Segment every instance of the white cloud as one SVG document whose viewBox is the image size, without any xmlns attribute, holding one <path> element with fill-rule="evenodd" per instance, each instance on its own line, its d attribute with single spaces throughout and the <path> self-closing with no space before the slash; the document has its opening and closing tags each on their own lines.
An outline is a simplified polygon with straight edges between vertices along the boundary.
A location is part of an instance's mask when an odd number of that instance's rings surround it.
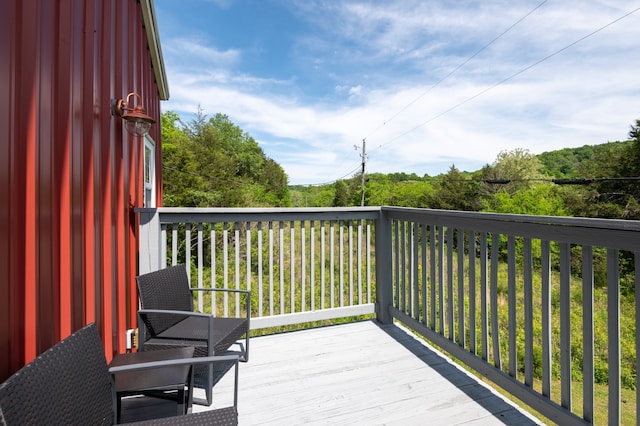
<svg viewBox="0 0 640 426">
<path fill-rule="evenodd" d="M 248 55 L 241 47 L 219 49 L 199 28 L 197 37 L 171 37 L 162 40 L 172 98 L 162 108 L 192 114 L 200 104 L 207 114 L 222 112 L 259 141 L 269 156 L 281 164 L 294 184 L 331 181 L 358 167 L 360 156 L 352 147 L 367 137 L 370 172 L 411 172 L 434 175 L 446 171 L 453 162 L 459 169 L 474 170 L 494 161 L 499 151 L 524 148 L 536 153 L 566 147 L 626 139 L 629 125 L 640 116 L 640 85 L 636 75 L 639 68 L 640 12 L 630 16 L 495 87 L 491 87 L 532 65 L 634 9 L 622 1 L 546 3 L 451 76 L 435 84 L 541 2 L 466 2 L 458 4 L 404 0 L 384 3 L 303 1 L 290 3 L 307 28 L 289 47 L 296 69 L 283 78 L 258 67 L 249 71 L 241 66 Z M 316 74 L 309 76 L 300 74 L 306 69 Z"/>
</svg>

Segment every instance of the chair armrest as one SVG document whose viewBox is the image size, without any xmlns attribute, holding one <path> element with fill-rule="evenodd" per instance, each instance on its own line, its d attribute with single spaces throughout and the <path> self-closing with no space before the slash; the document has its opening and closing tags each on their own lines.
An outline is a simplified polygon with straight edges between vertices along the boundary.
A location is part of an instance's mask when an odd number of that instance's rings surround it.
<svg viewBox="0 0 640 426">
<path fill-rule="evenodd" d="M 243 293 L 249 295 L 250 295 L 250 290 L 233 289 L 229 288 L 190 288 L 190 291 L 194 292 L 196 291 L 213 292 L 217 292 L 219 291 L 224 292 Z"/>
<path fill-rule="evenodd" d="M 169 315 L 187 317 L 191 316 L 196 317 L 210 317 L 210 314 L 196 312 L 186 311 L 168 310 L 148 309 L 138 309 L 138 315 L 153 314 L 165 314 Z"/>
<path fill-rule="evenodd" d="M 212 364 L 218 362 L 224 362 L 233 361 L 237 367 L 239 360 L 239 355 L 223 355 L 221 356 L 212 356 L 202 357 L 186 358 L 174 360 L 168 360 L 144 362 L 142 363 L 109 367 L 109 373 L 113 374 L 150 369 L 166 367 L 171 367 L 189 365 Z"/>
</svg>

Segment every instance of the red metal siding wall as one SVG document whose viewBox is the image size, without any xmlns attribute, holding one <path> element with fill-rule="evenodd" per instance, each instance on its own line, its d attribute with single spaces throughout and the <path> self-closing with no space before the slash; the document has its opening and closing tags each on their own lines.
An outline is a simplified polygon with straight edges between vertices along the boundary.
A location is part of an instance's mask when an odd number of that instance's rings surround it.
<svg viewBox="0 0 640 426">
<path fill-rule="evenodd" d="M 110 98 L 124 97 L 130 92 L 140 93 L 148 113 L 160 121 L 160 101 L 148 51 L 139 4 L 134 0 L 0 0 L 0 381 L 4 379 L 40 353 L 88 322 L 98 322 L 107 356 L 124 349 L 124 331 L 135 326 L 136 293 L 135 289 L 137 220 L 132 208 L 142 205 L 142 140 L 134 138 L 124 131 L 121 119 L 110 116 Z M 150 134 L 157 142 L 157 155 L 160 159 L 160 125 L 154 125 Z"/>
</svg>

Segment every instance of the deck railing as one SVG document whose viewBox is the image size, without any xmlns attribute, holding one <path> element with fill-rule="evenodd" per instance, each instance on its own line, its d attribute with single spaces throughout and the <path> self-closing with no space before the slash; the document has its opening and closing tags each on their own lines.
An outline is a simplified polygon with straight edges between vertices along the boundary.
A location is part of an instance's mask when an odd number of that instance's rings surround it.
<svg viewBox="0 0 640 426">
<path fill-rule="evenodd" d="M 375 208 L 304 209 L 141 209 L 140 273 L 183 261 L 192 265 L 192 285 L 252 289 L 252 329 L 376 313 L 381 323 L 399 320 L 553 421 L 562 424 L 606 423 L 620 425 L 623 409 L 637 412 L 638 398 L 634 404 L 621 398 L 621 386 L 637 387 L 635 355 L 639 346 L 637 300 L 632 296 L 640 275 L 640 222 L 628 221 L 511 215 L 383 207 Z M 239 311 L 244 308 L 232 300 L 198 301 L 200 310 Z M 607 389 L 606 413 L 597 412 L 596 381 Z M 621 333 L 632 336 L 630 345 L 621 346 Z"/>
<path fill-rule="evenodd" d="M 371 314 L 375 313 L 374 297 L 375 265 L 373 238 L 374 223 L 379 214 L 379 208 L 344 209 L 187 209 L 164 208 L 156 210 L 141 210 L 140 274 L 178 263 L 189 263 L 194 272 L 190 282 L 193 287 L 209 286 L 252 290 L 251 328 L 255 329 Z M 198 310 L 205 312 L 220 308 L 225 315 L 231 309 L 237 315 L 245 308 L 232 300 L 208 301 L 201 299 L 197 300 Z"/>
</svg>

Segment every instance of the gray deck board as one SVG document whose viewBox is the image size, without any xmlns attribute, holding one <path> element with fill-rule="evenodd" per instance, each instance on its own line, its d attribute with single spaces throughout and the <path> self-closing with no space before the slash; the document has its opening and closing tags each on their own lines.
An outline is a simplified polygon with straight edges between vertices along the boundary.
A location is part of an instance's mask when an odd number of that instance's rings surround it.
<svg viewBox="0 0 640 426">
<path fill-rule="evenodd" d="M 524 413 L 472 376 L 462 370 L 439 352 L 414 337 L 402 328 L 395 325 L 381 327 L 374 320 L 252 338 L 249 362 L 240 364 L 239 409 L 239 425 L 295 425 L 299 424 L 366 425 L 524 425 L 539 424 L 534 418 Z M 214 389 L 214 407 L 231 404 L 233 374 L 228 374 Z M 209 409 L 195 404 L 193 412 Z"/>
</svg>

